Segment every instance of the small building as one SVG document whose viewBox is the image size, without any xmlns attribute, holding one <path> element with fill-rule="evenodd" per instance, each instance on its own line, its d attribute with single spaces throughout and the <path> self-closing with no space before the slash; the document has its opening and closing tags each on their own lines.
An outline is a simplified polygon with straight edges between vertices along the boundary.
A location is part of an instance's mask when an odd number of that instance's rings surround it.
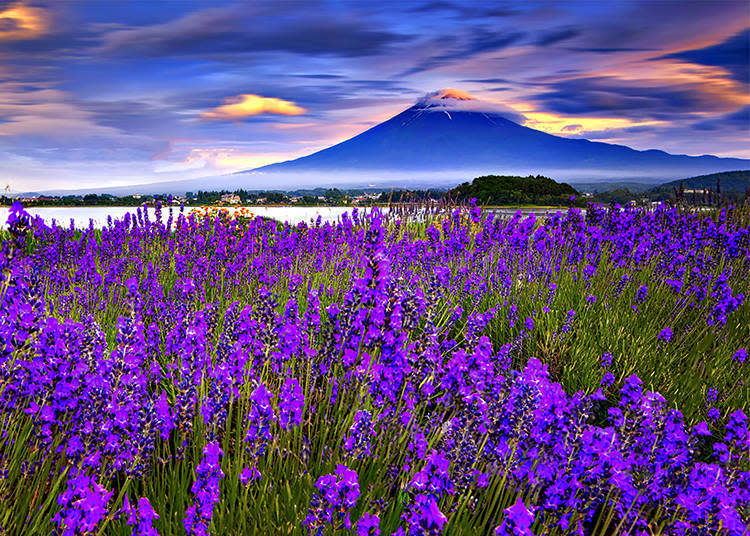
<svg viewBox="0 0 750 536">
<path fill-rule="evenodd" d="M 241 200 L 239 196 L 234 194 L 223 194 L 221 197 L 221 202 L 224 203 L 234 204 L 238 204 L 242 201 Z"/>
</svg>

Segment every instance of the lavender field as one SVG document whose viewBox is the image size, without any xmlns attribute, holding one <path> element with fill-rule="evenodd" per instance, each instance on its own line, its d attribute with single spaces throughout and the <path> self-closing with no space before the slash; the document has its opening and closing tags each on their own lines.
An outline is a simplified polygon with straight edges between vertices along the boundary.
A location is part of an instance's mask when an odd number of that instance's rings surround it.
<svg viewBox="0 0 750 536">
<path fill-rule="evenodd" d="M 598 207 L 540 216 L 498 218 L 472 206 L 346 214 L 338 223 L 284 224 L 269 220 L 174 214 L 155 220 L 127 215 L 97 230 L 50 227 L 14 204 L 0 250 L 0 534 L 15 535 L 411 535 L 740 535 L 750 533 L 750 439 L 748 435 L 750 320 L 750 209 L 699 211 L 662 207 L 652 211 Z"/>
</svg>

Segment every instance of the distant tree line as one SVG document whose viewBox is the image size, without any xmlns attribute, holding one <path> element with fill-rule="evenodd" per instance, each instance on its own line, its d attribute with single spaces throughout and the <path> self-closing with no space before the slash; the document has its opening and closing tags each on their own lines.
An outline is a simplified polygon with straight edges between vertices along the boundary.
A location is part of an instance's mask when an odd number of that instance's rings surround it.
<svg viewBox="0 0 750 536">
<path fill-rule="evenodd" d="M 604 203 L 616 203 L 625 204 L 629 202 L 664 202 L 692 206 L 724 206 L 732 204 L 737 205 L 750 200 L 750 170 L 715 173 L 667 182 L 643 192 L 635 192 L 625 188 L 618 188 L 608 191 L 600 192 L 594 195 L 594 201 Z"/>
<path fill-rule="evenodd" d="M 450 190 L 432 189 L 415 190 L 378 188 L 356 189 L 323 188 L 301 189 L 285 192 L 272 190 L 252 191 L 244 189 L 188 192 L 183 196 L 172 196 L 167 194 L 114 196 L 110 194 L 99 194 L 27 197 L 22 199 L 25 206 L 135 206 L 157 202 L 198 206 L 226 204 L 221 197 L 230 194 L 239 198 L 240 204 L 263 205 L 297 205 L 301 206 L 330 205 L 357 205 L 361 206 L 412 203 L 442 200 L 465 202 L 475 197 L 480 205 L 502 205 L 585 206 L 588 202 L 626 204 L 632 202 L 643 204 L 658 201 L 699 206 L 716 206 L 742 203 L 750 198 L 750 170 L 717 173 L 668 182 L 645 191 L 632 191 L 623 185 L 608 191 L 581 194 L 572 186 L 541 175 L 518 176 L 496 175 L 481 176 Z M 0 195 L 0 205 L 10 205 L 16 199 Z"/>
</svg>

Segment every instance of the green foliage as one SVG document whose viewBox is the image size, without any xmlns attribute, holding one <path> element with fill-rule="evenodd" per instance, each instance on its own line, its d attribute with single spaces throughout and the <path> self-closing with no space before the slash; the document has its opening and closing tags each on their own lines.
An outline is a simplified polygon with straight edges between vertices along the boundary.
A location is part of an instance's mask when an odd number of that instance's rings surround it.
<svg viewBox="0 0 750 536">
<path fill-rule="evenodd" d="M 750 170 L 743 170 L 741 171 L 734 171 L 717 173 L 692 177 L 673 181 L 666 183 L 651 189 L 651 193 L 662 193 L 671 194 L 674 189 L 679 189 L 681 184 L 686 189 L 696 189 L 700 190 L 707 189 L 717 190 L 717 183 L 720 187 L 720 190 L 725 193 L 734 192 L 744 194 L 747 189 L 750 188 Z"/>
<path fill-rule="evenodd" d="M 572 196 L 579 194 L 571 185 L 564 183 L 559 183 L 550 178 L 539 175 L 526 177 L 489 175 L 476 178 L 470 183 L 463 183 L 449 192 L 450 196 L 458 200 L 465 200 L 476 198 L 478 204 L 487 205 L 506 205 L 510 204 L 519 205 L 525 204 L 548 205 L 568 205 Z"/>
</svg>

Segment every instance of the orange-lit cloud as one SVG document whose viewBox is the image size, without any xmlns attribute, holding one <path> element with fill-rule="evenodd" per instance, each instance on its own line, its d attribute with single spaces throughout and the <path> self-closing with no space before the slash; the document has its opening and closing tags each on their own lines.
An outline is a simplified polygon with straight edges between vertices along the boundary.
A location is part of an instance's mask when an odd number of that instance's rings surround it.
<svg viewBox="0 0 750 536">
<path fill-rule="evenodd" d="M 20 2 L 11 5 L 0 13 L 0 41 L 9 41 L 31 39 L 46 33 L 48 26 L 48 20 L 45 11 L 39 8 L 29 6 Z"/>
<path fill-rule="evenodd" d="M 437 99 L 446 99 L 469 100 L 476 100 L 476 97 L 467 92 L 463 90 L 452 88 L 446 88 L 427 95 L 428 98 Z"/>
<path fill-rule="evenodd" d="M 637 63 L 624 70 L 611 72 L 605 71 L 598 74 L 602 76 L 614 76 L 626 83 L 633 83 L 645 87 L 678 87 L 689 89 L 695 93 L 701 95 L 705 102 L 704 110 L 714 111 L 719 109 L 727 111 L 750 104 L 750 98 L 744 85 L 731 78 L 731 74 L 723 67 L 703 65 L 682 60 L 664 59 Z"/>
<path fill-rule="evenodd" d="M 524 126 L 556 135 L 582 135 L 588 132 L 596 132 L 633 127 L 665 125 L 665 121 L 652 120 L 644 121 L 635 121 L 624 118 L 602 117 L 590 117 L 578 116 L 570 117 L 549 113 L 530 111 L 524 111 L 523 115 L 527 118 L 523 125 Z"/>
<path fill-rule="evenodd" d="M 743 84 L 734 80 L 725 68 L 692 63 L 677 59 L 659 59 L 644 61 L 632 61 L 607 69 L 602 69 L 587 73 L 583 80 L 590 80 L 589 93 L 594 94 L 603 101 L 609 91 L 615 91 L 612 96 L 616 103 L 618 97 L 635 99 L 640 97 L 646 102 L 651 101 L 655 103 L 650 109 L 640 109 L 613 105 L 611 114 L 600 104 L 601 109 L 579 114 L 575 113 L 565 114 L 547 110 L 537 102 L 529 102 L 529 91 L 510 90 L 504 94 L 506 104 L 527 118 L 522 125 L 556 135 L 585 135 L 591 132 L 613 131 L 635 127 L 655 126 L 668 127 L 675 122 L 652 117 L 664 112 L 670 104 L 667 97 L 659 97 L 660 87 L 666 95 L 670 92 L 688 94 L 694 108 L 688 110 L 692 120 L 719 117 L 750 105 L 750 95 Z M 548 84 L 575 82 L 578 77 L 545 79 Z M 622 94 L 611 88 L 622 88 Z M 580 103 L 585 103 L 585 97 L 581 97 Z"/>
<path fill-rule="evenodd" d="M 227 98 L 224 105 L 215 108 L 209 111 L 202 113 L 201 117 L 208 119 L 233 120 L 237 120 L 247 117 L 267 113 L 286 115 L 301 115 L 308 111 L 292 102 L 277 98 L 265 97 L 253 94 L 244 94 L 236 96 Z"/>
</svg>

